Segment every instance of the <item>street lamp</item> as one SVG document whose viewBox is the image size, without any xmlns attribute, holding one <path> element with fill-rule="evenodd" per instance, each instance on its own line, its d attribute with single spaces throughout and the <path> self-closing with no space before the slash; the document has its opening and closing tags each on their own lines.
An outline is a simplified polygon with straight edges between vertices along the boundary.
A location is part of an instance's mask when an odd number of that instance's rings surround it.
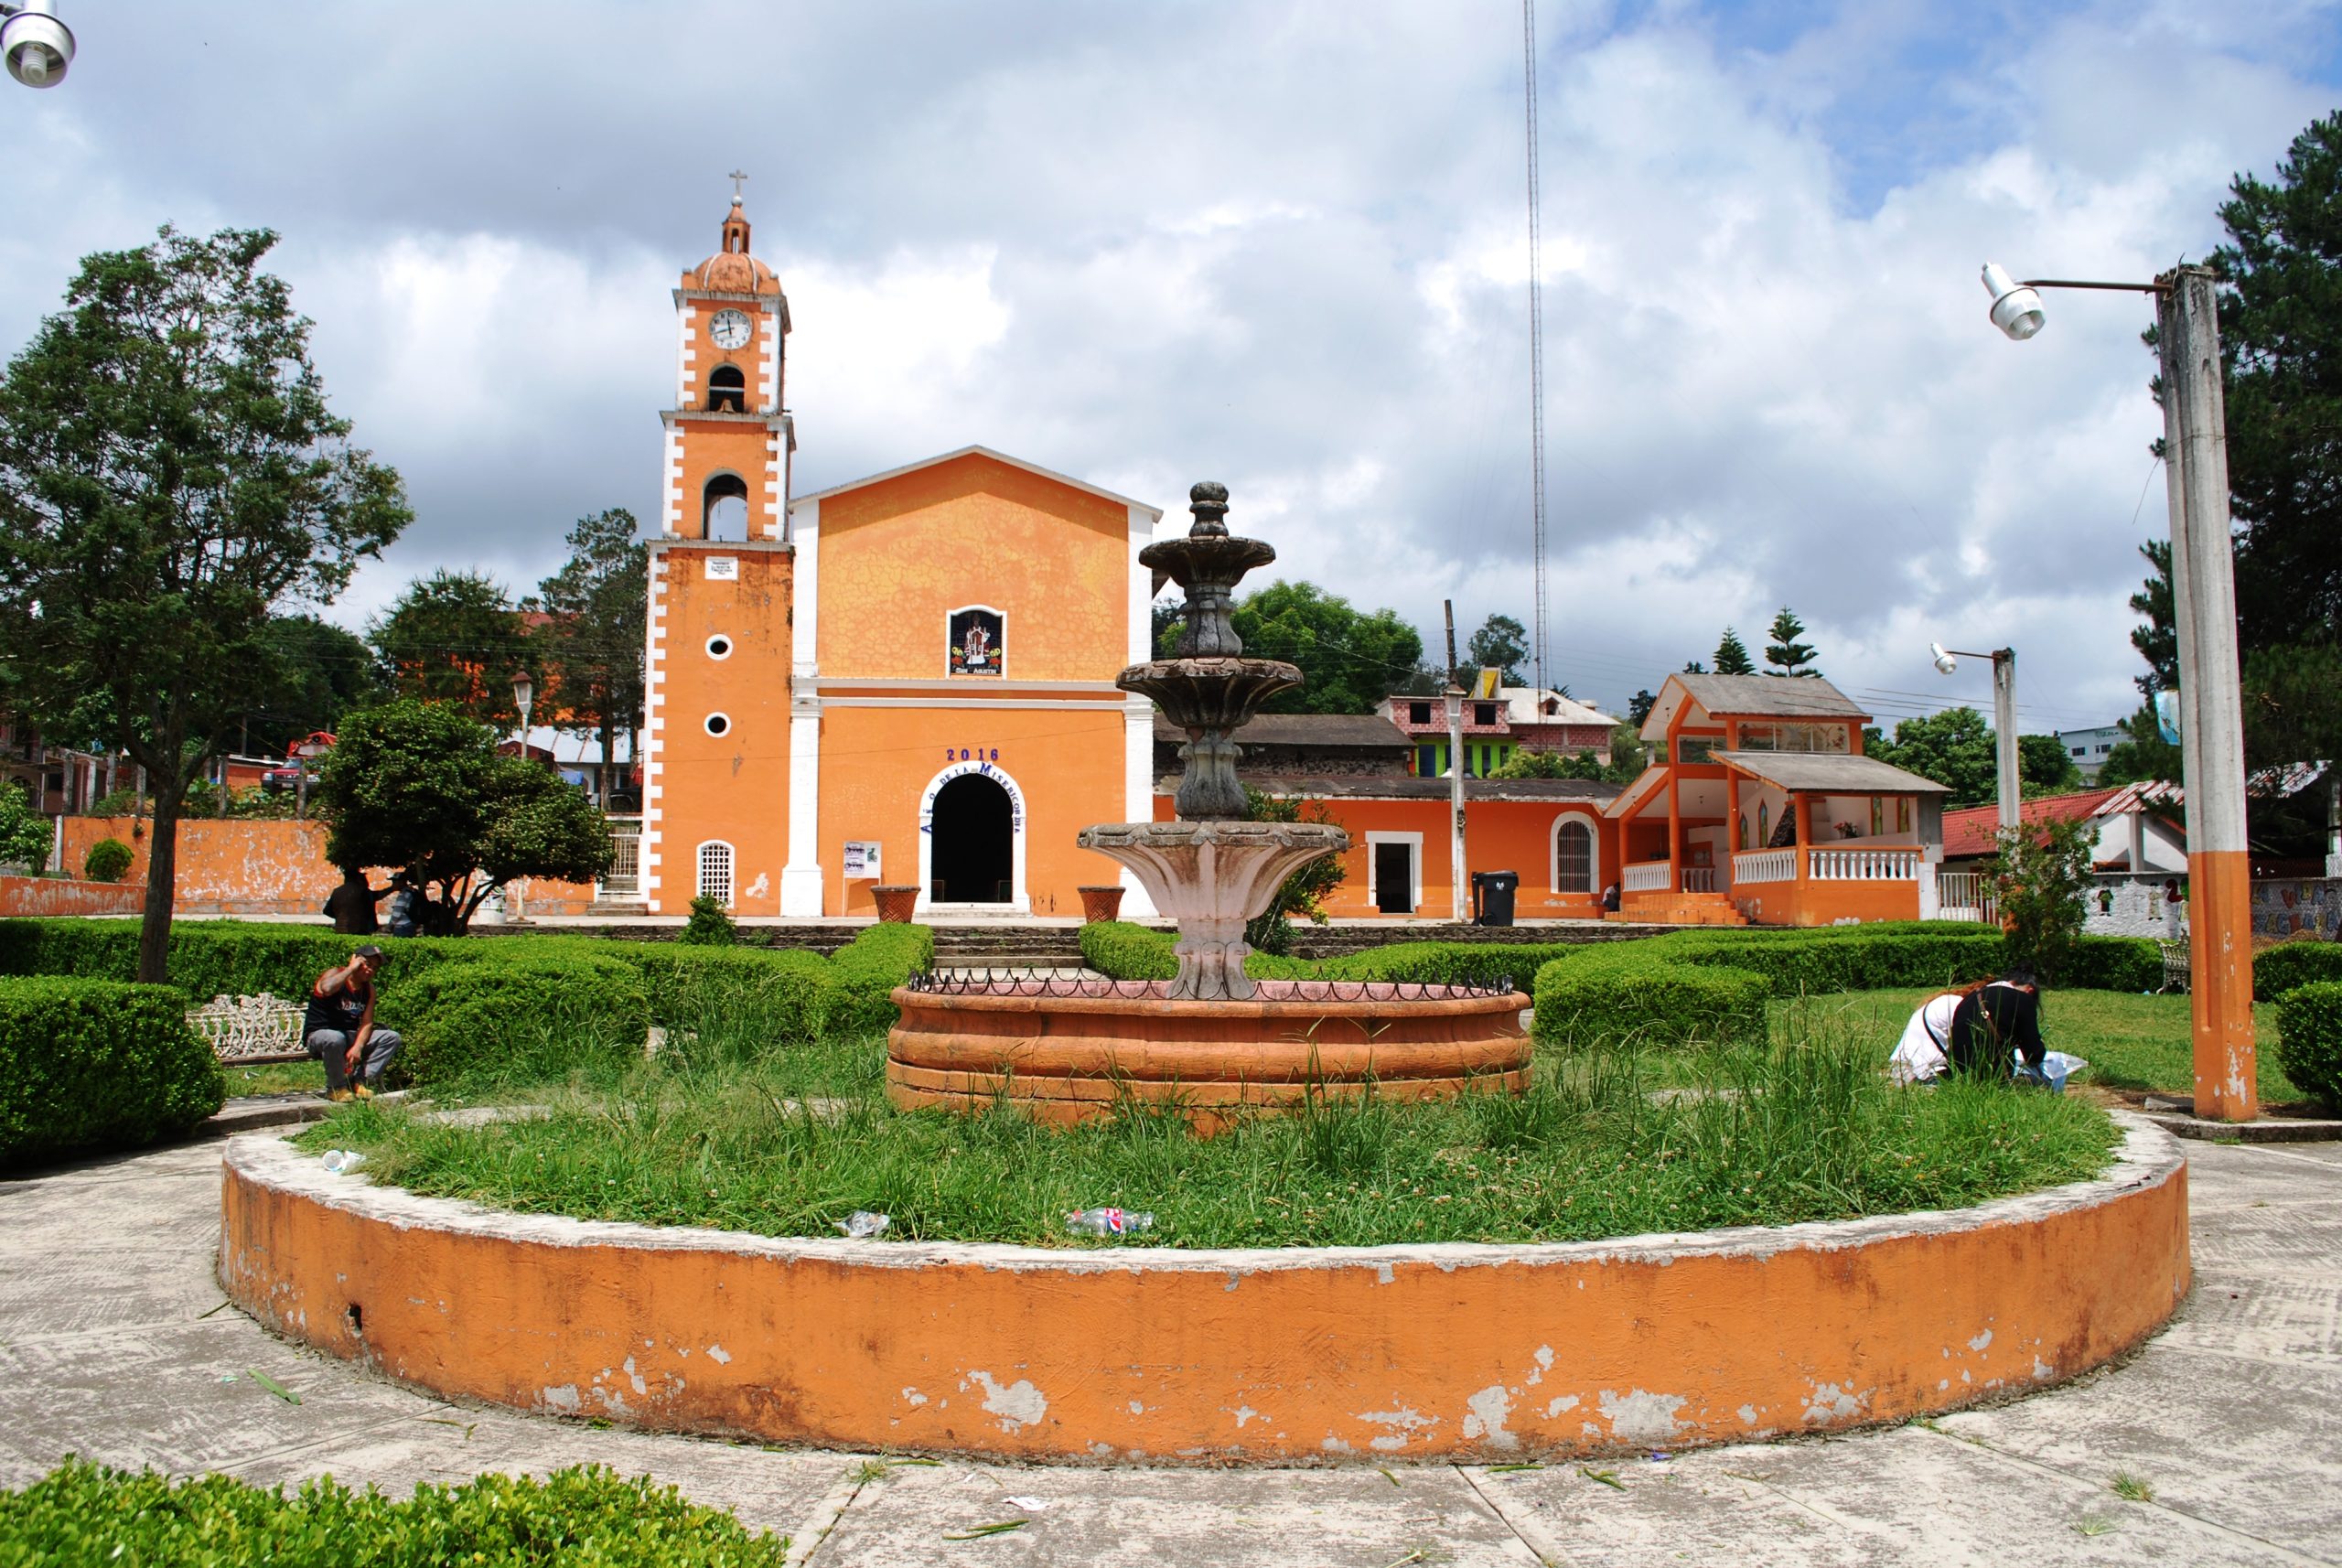
<svg viewBox="0 0 2342 1568">
<path fill-rule="evenodd" d="M 528 757 L 528 737 L 533 687 L 531 679 L 524 671 L 514 676 L 512 682 L 512 693 L 520 718 L 520 756 Z"/>
<path fill-rule="evenodd" d="M 1929 644 L 1936 671 L 1947 676 L 1954 673 L 1960 658 L 1991 659 L 1993 670 L 1998 816 L 1998 825 L 2005 831 L 2020 825 L 2020 798 L 2014 693 L 2014 652 L 2006 648 L 1987 653 L 1946 650 L 1941 643 Z"/>
<path fill-rule="evenodd" d="M 74 38 L 70 29 L 53 15 L 53 0 L 0 0 L 0 52 L 9 75 L 24 85 L 38 89 L 51 88 L 63 80 L 74 54 Z"/>
<path fill-rule="evenodd" d="M 2147 284 L 2037 279 L 2014 285 L 2004 271 L 1988 263 L 1982 271 L 1994 324 L 2014 339 L 2029 338 L 2043 325 L 2037 289 L 2066 288 L 2148 293 L 2156 304 L 2179 677 L 2180 729 L 2187 823 L 2195 1105 L 2197 1115 L 2240 1122 L 2258 1115 L 2252 988 L 2250 856 L 2246 831 L 2244 757 L 2216 278 L 2207 266 L 2178 266 Z"/>
<path fill-rule="evenodd" d="M 528 673 L 522 671 L 516 674 L 512 682 L 512 693 L 520 718 L 519 757 L 525 761 L 530 756 L 528 738 L 533 686 Z M 508 919 L 513 924 L 525 923 L 525 894 L 520 883 L 514 882 L 510 890 Z"/>
</svg>

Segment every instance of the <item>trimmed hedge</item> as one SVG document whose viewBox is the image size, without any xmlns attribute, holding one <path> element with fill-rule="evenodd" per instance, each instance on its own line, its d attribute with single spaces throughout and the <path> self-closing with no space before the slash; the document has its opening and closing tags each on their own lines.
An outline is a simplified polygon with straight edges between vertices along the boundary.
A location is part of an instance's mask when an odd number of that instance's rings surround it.
<svg viewBox="0 0 2342 1568">
<path fill-rule="evenodd" d="M 1518 991 L 1528 993 L 1537 973 L 1545 964 L 1582 950 L 1583 944 L 1413 941 L 1394 943 L 1328 959 L 1303 960 L 1256 953 L 1246 962 L 1247 974 L 1264 979 L 1323 979 L 1489 986 L 1507 981 Z"/>
<path fill-rule="evenodd" d="M 408 998 L 436 989 L 428 983 L 443 969 L 520 963 L 616 962 L 628 969 L 657 1026 L 725 1040 L 778 1043 L 817 1037 L 829 1029 L 860 1032 L 887 1027 L 896 1018 L 888 993 L 933 960 L 933 930 L 923 925 L 875 925 L 828 960 L 803 950 L 695 946 L 548 934 L 484 938 L 353 938 L 312 927 L 232 921 L 190 921 L 174 925 L 171 955 L 173 985 L 198 1004 L 217 995 L 268 993 L 288 1000 L 301 999 L 319 973 L 347 961 L 354 946 L 371 939 L 385 950 L 379 982 L 386 1026 L 428 1029 Z M 136 921 L 28 918 L 0 920 L 0 974 L 50 974 L 122 980 L 135 973 L 139 932 Z"/>
<path fill-rule="evenodd" d="M 1080 929 L 1079 940 L 1086 965 L 1115 980 L 1168 980 L 1176 976 L 1176 935 L 1123 921 L 1088 922 Z"/>
<path fill-rule="evenodd" d="M 2320 982 L 2294 987 L 2279 999 L 2277 1058 L 2287 1078 L 2305 1093 L 2330 1105 L 2342 1105 L 2342 983 Z"/>
<path fill-rule="evenodd" d="M 559 1076 L 576 1067 L 640 1055 L 651 1019 L 639 971 L 614 959 L 582 953 L 543 952 L 470 963 L 440 965 L 396 994 L 385 992 L 379 1006 L 383 1024 L 404 1034 L 403 1069 L 417 1083 L 444 1082 L 466 1075 L 499 1079 Z"/>
<path fill-rule="evenodd" d="M 1533 1033 L 1539 1040 L 1566 1047 L 1628 1044 L 1672 1046 L 1697 1040 L 1761 1042 L 1766 1036 L 1766 1001 L 1775 991 L 1767 976 L 1746 968 L 1646 950 L 1676 939 L 1658 939 L 1589 945 L 1537 971 L 1533 983 Z"/>
<path fill-rule="evenodd" d="M 833 956 L 829 963 L 833 987 L 822 1023 L 826 1033 L 858 1034 L 889 1028 L 899 1016 L 889 993 L 915 974 L 932 966 L 935 945 L 933 929 L 920 924 L 881 923 L 869 928 Z"/>
<path fill-rule="evenodd" d="M 151 1471 L 136 1475 L 71 1459 L 20 1492 L 0 1492 L 0 1559 L 23 1564 L 124 1564 L 266 1563 L 274 1568 L 418 1568 L 424 1564 L 486 1563 L 512 1567 L 575 1563 L 604 1568 L 779 1568 L 785 1557 L 786 1539 L 749 1530 L 727 1512 L 690 1502 L 676 1488 L 642 1477 L 626 1480 L 601 1466 L 562 1469 L 539 1479 L 491 1474 L 455 1485 L 421 1484 L 408 1499 L 394 1499 L 371 1488 L 354 1492 L 327 1476 L 290 1495 L 218 1474 L 178 1482 Z"/>
<path fill-rule="evenodd" d="M 2342 943 L 2294 940 L 2254 953 L 2254 994 L 2257 1001 L 2277 1000 L 2296 988 L 2315 983 L 2342 983 Z"/>
<path fill-rule="evenodd" d="M 186 1021 L 184 997 L 174 988 L 59 977 L 0 979 L 0 1168 L 83 1151 L 136 1147 L 188 1132 L 220 1108 L 226 1084 L 211 1051 Z"/>
</svg>

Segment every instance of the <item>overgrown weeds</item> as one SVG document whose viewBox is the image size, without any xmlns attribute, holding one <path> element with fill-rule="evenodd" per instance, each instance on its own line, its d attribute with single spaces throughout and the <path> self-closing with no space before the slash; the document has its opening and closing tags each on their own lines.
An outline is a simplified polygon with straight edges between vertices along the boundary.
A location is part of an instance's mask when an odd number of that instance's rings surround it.
<svg viewBox="0 0 2342 1568">
<path fill-rule="evenodd" d="M 1174 1112 L 1125 1093 L 1109 1116 L 1073 1130 L 1041 1127 L 1006 1101 L 976 1116 L 895 1112 L 883 1097 L 883 1035 L 762 1051 L 734 1048 L 719 1027 L 650 1061 L 572 1073 L 531 1090 L 544 1116 L 463 1128 L 369 1106 L 307 1134 L 315 1144 L 365 1147 L 376 1180 L 512 1208 L 785 1235 L 822 1235 L 856 1208 L 890 1214 L 889 1238 L 1072 1245 L 1063 1216 L 1099 1204 L 1155 1212 L 1147 1243 L 1187 1247 L 1588 1240 L 1652 1231 L 1783 1223 L 1961 1205 L 2087 1176 L 2101 1169 L 2118 1135 L 2106 1116 L 2082 1101 L 1978 1081 L 1907 1090 L 1887 1082 L 1875 1031 L 1819 1015 L 1767 1043 L 1542 1055 L 1526 1094 L 1488 1092 L 1437 1105 L 1314 1093 L 1292 1115 L 1246 1118 L 1215 1139 L 1194 1138 Z"/>
</svg>

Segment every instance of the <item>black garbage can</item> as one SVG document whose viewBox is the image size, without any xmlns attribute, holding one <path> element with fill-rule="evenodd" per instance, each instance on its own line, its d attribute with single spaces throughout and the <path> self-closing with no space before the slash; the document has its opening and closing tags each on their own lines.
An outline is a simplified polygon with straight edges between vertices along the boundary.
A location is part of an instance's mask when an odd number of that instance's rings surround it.
<svg viewBox="0 0 2342 1568">
<path fill-rule="evenodd" d="M 1471 873 L 1475 914 L 1474 924 L 1486 927 L 1509 927 L 1513 924 L 1515 900 L 1520 876 L 1516 871 L 1498 870 Z"/>
</svg>

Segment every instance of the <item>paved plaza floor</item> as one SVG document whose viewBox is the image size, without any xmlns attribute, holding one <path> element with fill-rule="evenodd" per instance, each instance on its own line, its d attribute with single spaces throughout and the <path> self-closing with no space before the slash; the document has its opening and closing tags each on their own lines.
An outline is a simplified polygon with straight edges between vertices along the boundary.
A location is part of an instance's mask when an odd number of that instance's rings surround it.
<svg viewBox="0 0 2342 1568">
<path fill-rule="evenodd" d="M 1443 1465 L 1275 1470 L 1054 1467 L 953 1461 L 879 1466 L 865 1455 L 647 1435 L 443 1403 L 277 1340 L 227 1305 L 213 1280 L 220 1145 L 200 1144 L 0 1180 L 0 1485 L 23 1486 L 71 1453 L 122 1466 L 223 1472 L 271 1484 L 326 1474 L 403 1494 L 417 1482 L 596 1462 L 659 1477 L 792 1539 L 791 1562 L 826 1565 L 1164 1563 L 1393 1568 L 1414 1564 L 1523 1564 L 2230 1563 L 2342 1563 L 2342 1145 L 2190 1146 L 2197 1288 L 2173 1325 L 2123 1366 L 2006 1406 L 1842 1437 L 1510 1470 Z M 254 1370 L 300 1393 L 295 1407 L 252 1380 Z M 952 1541 L 978 1525 L 1026 1520 L 1017 1530 Z M 2117 1473 L 2145 1483 L 2147 1501 L 2116 1495 Z"/>
</svg>

